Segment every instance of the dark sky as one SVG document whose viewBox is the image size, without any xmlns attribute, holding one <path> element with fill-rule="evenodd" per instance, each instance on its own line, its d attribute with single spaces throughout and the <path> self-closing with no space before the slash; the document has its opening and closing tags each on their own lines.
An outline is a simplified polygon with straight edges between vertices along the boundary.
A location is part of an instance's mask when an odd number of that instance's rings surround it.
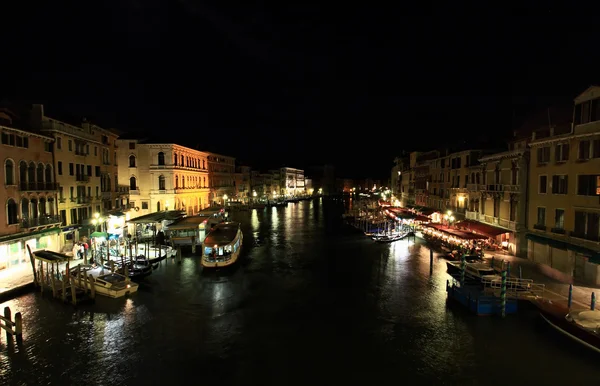
<svg viewBox="0 0 600 386">
<path fill-rule="evenodd" d="M 23 1 L 3 22 L 4 49 L 0 61 L 5 69 L 0 97 L 45 103 L 47 114 L 76 122 L 84 116 L 102 125 L 134 133 L 150 133 L 167 141 L 236 156 L 241 162 L 258 167 L 305 166 L 333 162 L 341 175 L 352 177 L 387 176 L 393 157 L 403 151 L 422 150 L 461 143 L 503 145 L 497 138 L 504 138 L 517 118 L 534 109 L 561 100 L 568 101 L 597 79 L 597 38 L 584 14 L 594 15 L 589 8 L 577 14 L 566 9 L 510 8 L 501 3 L 482 4 L 479 8 L 463 8 L 454 1 L 444 6 L 426 3 L 421 10 L 404 5 L 394 8 L 368 8 L 366 2 L 354 7 L 342 2 L 327 6 L 294 5 L 290 2 L 254 2 L 250 5 L 223 2 L 140 0 L 86 2 L 34 2 Z"/>
</svg>

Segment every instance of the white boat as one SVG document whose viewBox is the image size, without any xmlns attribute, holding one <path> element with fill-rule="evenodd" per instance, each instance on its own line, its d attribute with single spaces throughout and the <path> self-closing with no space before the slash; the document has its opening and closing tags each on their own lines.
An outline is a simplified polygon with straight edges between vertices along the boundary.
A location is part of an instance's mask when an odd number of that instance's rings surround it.
<svg viewBox="0 0 600 386">
<path fill-rule="evenodd" d="M 224 221 L 225 217 L 225 213 L 223 209 L 211 210 L 213 209 L 206 209 L 193 216 L 188 216 L 180 219 L 171 224 L 167 228 L 167 233 L 175 246 L 191 246 L 201 244 L 206 236 L 214 226 Z"/>
<path fill-rule="evenodd" d="M 85 287 L 90 285 L 89 281 L 87 284 L 82 280 L 80 285 L 79 274 L 83 273 L 88 276 L 91 275 L 94 279 L 93 283 L 97 294 L 113 298 L 118 298 L 137 292 L 138 288 L 138 284 L 133 282 L 127 277 L 109 270 L 101 267 L 93 268 L 90 266 L 78 266 L 70 270 L 70 274 L 75 278 L 75 285 L 80 288 L 85 289 Z"/>
<path fill-rule="evenodd" d="M 202 245 L 202 256 L 201 263 L 204 268 L 213 268 L 229 266 L 235 263 L 239 256 L 243 238 L 243 234 L 241 230 L 240 223 L 234 222 L 227 222 L 216 225 L 213 229 L 206 237 Z"/>
</svg>

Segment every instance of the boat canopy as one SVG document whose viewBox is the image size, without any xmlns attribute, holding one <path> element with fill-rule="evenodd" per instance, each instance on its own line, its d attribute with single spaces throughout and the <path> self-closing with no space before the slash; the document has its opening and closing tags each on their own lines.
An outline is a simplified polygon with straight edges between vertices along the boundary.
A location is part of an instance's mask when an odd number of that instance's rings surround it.
<svg viewBox="0 0 600 386">
<path fill-rule="evenodd" d="M 239 223 L 232 222 L 218 224 L 206 237 L 203 243 L 208 246 L 219 245 L 223 245 L 231 243 L 235 238 L 239 229 Z"/>
<path fill-rule="evenodd" d="M 50 263 L 54 263 L 66 261 L 70 259 L 70 257 L 64 254 L 56 252 L 45 250 L 37 250 L 39 251 L 32 252 L 33 256 L 37 259 L 46 262 Z"/>
<path fill-rule="evenodd" d="M 201 215 L 196 216 L 191 216 L 182 218 L 173 223 L 168 226 L 168 230 L 177 230 L 190 229 L 194 229 L 198 228 L 200 224 L 208 220 L 211 216 Z"/>
</svg>

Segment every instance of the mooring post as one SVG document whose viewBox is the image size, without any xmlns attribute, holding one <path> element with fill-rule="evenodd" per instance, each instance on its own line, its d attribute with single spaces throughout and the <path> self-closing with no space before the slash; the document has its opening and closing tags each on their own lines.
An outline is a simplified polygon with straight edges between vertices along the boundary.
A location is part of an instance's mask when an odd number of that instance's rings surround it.
<svg viewBox="0 0 600 386">
<path fill-rule="evenodd" d="M 572 302 L 573 289 L 573 285 L 571 284 L 569 285 L 568 300 L 568 307 L 569 311 L 571 310 Z"/>
<path fill-rule="evenodd" d="M 83 273 L 81 268 L 81 264 L 78 264 L 77 274 L 78 284 L 79 288 L 83 288 L 82 283 L 82 275 Z"/>
<path fill-rule="evenodd" d="M 506 313 L 506 288 L 507 274 L 506 270 L 502 270 L 501 294 L 501 311 L 502 317 L 505 317 Z"/>
<path fill-rule="evenodd" d="M 462 288 L 464 285 L 465 276 L 466 262 L 465 257 L 463 254 L 461 257 L 461 263 L 460 282 Z"/>
<path fill-rule="evenodd" d="M 492 255 L 491 262 L 491 268 L 494 269 L 495 263 L 494 255 L 493 257 Z"/>
<path fill-rule="evenodd" d="M 432 274 L 433 270 L 433 251 L 434 250 L 430 249 L 430 275 Z"/>
<path fill-rule="evenodd" d="M 507 277 L 510 278 L 510 271 L 511 265 L 509 260 L 507 263 L 507 267 L 506 269 L 507 273 Z"/>
<path fill-rule="evenodd" d="M 519 265 L 519 280 L 522 280 L 522 267 L 523 266 Z"/>
<path fill-rule="evenodd" d="M 592 292 L 591 297 L 591 309 L 592 311 L 595 310 L 596 301 L 595 292 Z"/>
<path fill-rule="evenodd" d="M 52 265 L 51 276 L 52 293 L 54 298 L 58 297 L 57 296 L 56 281 L 54 271 L 54 265 Z"/>
<path fill-rule="evenodd" d="M 90 289 L 90 294 L 92 299 L 95 299 L 95 280 L 92 275 L 93 274 L 89 274 L 88 279 L 89 279 Z"/>
<path fill-rule="evenodd" d="M 65 274 L 62 279 L 61 281 L 62 287 L 62 294 L 61 292 L 62 301 L 65 302 L 66 300 L 66 282 L 68 279 L 68 278 Z"/>
<path fill-rule="evenodd" d="M 5 322 L 5 326 L 8 327 L 10 326 L 9 322 L 7 321 L 12 321 L 11 316 L 11 311 L 9 307 L 7 305 L 4 309 L 4 317 L 6 318 L 7 322 Z M 7 340 L 8 342 L 11 338 L 11 334 L 9 329 L 7 328 L 6 329 L 6 334 Z"/>
<path fill-rule="evenodd" d="M 72 302 L 73 306 L 77 304 L 76 293 L 75 278 L 72 276 L 70 276 L 70 287 Z"/>
<path fill-rule="evenodd" d="M 14 329 L 16 340 L 18 344 L 22 343 L 22 316 L 21 312 L 17 312 L 15 315 L 15 321 Z"/>
<path fill-rule="evenodd" d="M 177 250 L 178 263 L 181 263 L 182 259 L 181 246 L 179 246 L 178 245 Z"/>
</svg>

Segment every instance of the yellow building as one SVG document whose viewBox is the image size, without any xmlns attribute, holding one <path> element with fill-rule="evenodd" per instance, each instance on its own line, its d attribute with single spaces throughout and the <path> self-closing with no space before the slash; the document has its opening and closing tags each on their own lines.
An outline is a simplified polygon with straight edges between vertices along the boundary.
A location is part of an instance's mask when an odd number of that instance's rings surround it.
<svg viewBox="0 0 600 386">
<path fill-rule="evenodd" d="M 528 177 L 528 162 L 529 152 L 526 139 L 510 142 L 508 151 L 484 156 L 479 159 L 480 164 L 472 163 L 466 171 L 470 174 L 465 177 L 468 197 L 466 216 L 467 221 L 457 226 L 470 229 L 494 239 L 501 248 L 514 255 L 526 256 L 526 192 Z"/>
<path fill-rule="evenodd" d="M 135 139 L 119 139 L 118 144 L 118 153 L 119 174 L 129 182 L 129 206 L 134 210 L 129 214 L 132 218 L 159 211 L 168 210 L 181 210 L 190 215 L 194 214 L 210 205 L 209 194 L 208 153 L 203 152 L 175 144 L 151 143 Z"/>
<path fill-rule="evenodd" d="M 236 194 L 235 181 L 235 159 L 236 158 L 208 152 L 207 161 L 208 159 L 208 173 L 210 193 L 209 197 L 212 203 L 215 203 L 223 205 L 226 199 L 232 198 Z"/>
<path fill-rule="evenodd" d="M 56 173 L 56 181 L 59 186 L 58 210 L 64 227 L 61 245 L 67 248 L 76 240 L 94 230 L 89 228 L 85 234 L 78 234 L 82 225 L 89 225 L 89 221 L 96 212 L 107 212 L 121 207 L 120 196 L 124 193 L 118 190 L 118 181 L 116 147 L 117 134 L 85 121 L 79 126 L 72 125 L 49 117 L 45 115 L 43 105 L 33 105 L 30 112 L 30 123 L 33 128 L 55 139 L 54 154 L 54 169 Z"/>
<path fill-rule="evenodd" d="M 19 271 L 32 272 L 26 247 L 27 245 L 33 250 L 42 249 L 59 250 L 60 219 L 57 215 L 57 185 L 55 181 L 52 152 L 53 138 L 13 127 L 13 113 L 3 109 L 0 113 L 0 152 L 3 164 L 1 173 L 4 189 L 0 189 L 0 199 L 4 209 L 0 214 L 0 276 L 5 277 L 19 276 Z"/>
<path fill-rule="evenodd" d="M 532 137 L 531 150 L 528 225 L 530 233 L 528 237 L 528 258 L 552 268 L 554 273 L 595 285 L 600 285 L 600 211 L 599 192 L 600 182 L 600 87 L 591 87 L 575 99 L 574 120 L 573 125 L 566 132 L 552 128 L 544 132 L 537 131 Z"/>
</svg>

